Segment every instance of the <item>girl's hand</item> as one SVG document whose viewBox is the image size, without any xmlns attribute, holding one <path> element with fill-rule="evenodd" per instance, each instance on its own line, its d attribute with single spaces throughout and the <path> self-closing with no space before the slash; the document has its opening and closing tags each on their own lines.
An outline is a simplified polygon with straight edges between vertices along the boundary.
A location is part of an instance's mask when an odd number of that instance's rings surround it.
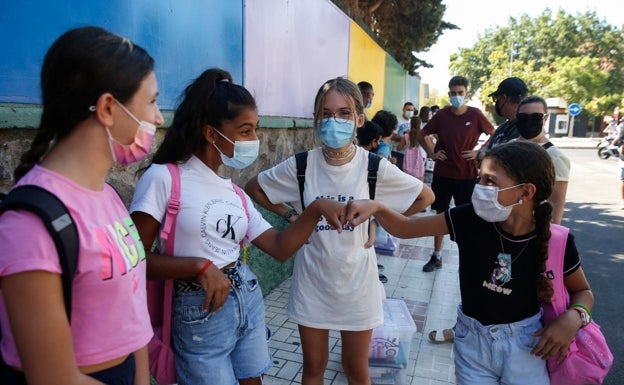
<svg viewBox="0 0 624 385">
<path fill-rule="evenodd" d="M 314 202 L 317 202 L 320 213 L 327 221 L 331 228 L 336 230 L 340 233 L 342 232 L 343 226 L 346 222 L 345 218 L 346 216 L 346 205 L 337 201 L 329 199 L 319 199 Z"/>
<path fill-rule="evenodd" d="M 559 355 L 558 363 L 561 363 L 566 357 L 570 343 L 581 326 L 581 321 L 578 313 L 574 310 L 569 310 L 557 318 L 550 324 L 531 335 L 541 337 L 536 346 L 532 349 L 531 354 L 538 356 L 545 360 L 555 356 Z"/>
<path fill-rule="evenodd" d="M 369 200 L 353 200 L 348 202 L 346 207 L 347 211 L 346 218 L 346 222 L 350 224 L 355 227 L 361 224 L 375 214 L 378 206 L 375 201 Z"/>
<path fill-rule="evenodd" d="M 206 293 L 203 307 L 204 311 L 210 309 L 211 313 L 214 313 L 223 307 L 228 297 L 231 283 L 224 273 L 216 266 L 213 263 L 204 273 L 196 278 L 197 282 L 203 287 Z"/>
</svg>

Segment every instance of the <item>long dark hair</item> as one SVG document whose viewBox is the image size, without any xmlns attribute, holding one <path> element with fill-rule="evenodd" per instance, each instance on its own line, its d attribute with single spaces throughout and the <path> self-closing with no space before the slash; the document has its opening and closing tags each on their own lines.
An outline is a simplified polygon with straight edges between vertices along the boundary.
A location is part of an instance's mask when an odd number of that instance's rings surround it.
<svg viewBox="0 0 624 385">
<path fill-rule="evenodd" d="M 216 68 L 212 68 L 205 71 L 189 85 L 186 88 L 183 94 L 183 99 L 176 111 L 171 125 L 161 145 L 152 159 L 153 163 L 161 164 L 175 162 L 185 162 L 194 154 L 201 153 L 207 144 L 204 134 L 204 129 L 207 124 L 219 129 L 224 121 L 236 118 L 244 109 L 251 108 L 256 109 L 256 102 L 248 90 L 239 85 L 232 83 L 232 78 L 229 72 Z"/>
<path fill-rule="evenodd" d="M 536 189 L 533 199 L 534 204 L 533 214 L 537 237 L 536 260 L 538 272 L 537 293 L 540 302 L 549 302 L 553 292 L 552 284 L 544 275 L 548 253 L 548 244 L 551 236 L 550 229 L 553 206 L 546 200 L 552 193 L 555 181 L 554 165 L 550 156 L 540 145 L 531 142 L 521 141 L 514 141 L 489 149 L 484 158 L 490 159 L 496 164 L 505 170 L 506 174 L 519 183 L 531 183 L 535 185 Z"/>
<path fill-rule="evenodd" d="M 13 173 L 16 182 L 29 171 L 48 151 L 53 140 L 58 141 L 71 133 L 78 124 L 88 118 L 92 113 L 89 109 L 103 93 L 109 92 L 121 103 L 128 101 L 138 90 L 144 78 L 154 70 L 154 61 L 144 49 L 125 38 L 114 34 L 102 28 L 89 26 L 70 30 L 59 37 L 49 49 L 44 59 L 41 74 L 41 84 L 43 109 L 38 132 L 31 145 L 30 149 L 23 154 L 19 164 Z"/>
</svg>

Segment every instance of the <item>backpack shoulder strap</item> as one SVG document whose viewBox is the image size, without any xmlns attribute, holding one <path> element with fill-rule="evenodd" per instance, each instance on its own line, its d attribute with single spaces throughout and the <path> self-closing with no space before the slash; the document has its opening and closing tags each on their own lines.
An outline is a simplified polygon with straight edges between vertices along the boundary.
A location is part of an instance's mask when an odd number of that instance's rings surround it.
<svg viewBox="0 0 624 385">
<path fill-rule="evenodd" d="M 371 200 L 374 200 L 375 196 L 377 178 L 377 174 L 381 157 L 373 153 L 369 152 L 368 155 L 368 177 L 367 177 L 369 188 L 369 196 Z"/>
<path fill-rule="evenodd" d="M 549 141 L 545 143 L 541 146 L 545 149 L 546 150 L 549 148 L 554 146 L 552 142 Z"/>
<path fill-rule="evenodd" d="M 180 173 L 178 165 L 174 163 L 168 163 L 166 164 L 171 176 L 171 192 L 169 200 L 168 200 L 166 212 L 160 236 L 165 242 L 165 253 L 169 255 L 173 255 L 174 249 L 176 220 L 180 205 L 180 187 L 181 189 Z"/>
<path fill-rule="evenodd" d="M 549 241 L 548 252 L 548 258 L 546 264 L 546 275 L 551 281 L 553 288 L 553 296 L 551 300 L 551 304 L 557 314 L 564 312 L 567 307 L 569 299 L 565 286 L 563 272 L 565 251 L 569 230 L 568 228 L 551 223 L 550 227 L 551 233 L 551 237 Z"/>
<path fill-rule="evenodd" d="M 302 210 L 305 210 L 305 206 L 303 196 L 305 180 L 305 176 L 307 165 L 307 161 L 308 151 L 295 154 L 296 165 L 297 173 L 297 177 L 299 188 L 300 198 Z"/>
<path fill-rule="evenodd" d="M 72 285 L 78 261 L 79 249 L 79 239 L 76 225 L 67 208 L 57 196 L 45 189 L 35 185 L 25 185 L 14 188 L 0 203 L 0 213 L 10 210 L 25 210 L 39 216 L 42 220 L 56 247 L 62 271 L 62 280 L 64 301 L 68 320 L 71 320 Z"/>
<path fill-rule="evenodd" d="M 248 210 L 247 200 L 243 191 L 239 186 L 234 183 L 232 183 L 233 188 L 236 193 L 240 199 L 242 203 L 244 210 L 248 220 L 250 219 L 249 208 Z"/>
</svg>

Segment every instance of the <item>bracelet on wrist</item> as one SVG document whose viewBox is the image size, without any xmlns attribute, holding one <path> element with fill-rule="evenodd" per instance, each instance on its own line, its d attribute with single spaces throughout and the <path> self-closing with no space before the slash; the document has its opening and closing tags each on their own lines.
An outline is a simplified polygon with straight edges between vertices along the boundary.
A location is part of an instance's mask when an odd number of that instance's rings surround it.
<svg viewBox="0 0 624 385">
<path fill-rule="evenodd" d="M 579 303 L 574 303 L 569 306 L 571 308 L 579 308 L 584 310 L 587 314 L 589 318 L 589 320 L 590 322 L 593 318 L 591 310 L 589 307 L 583 304 Z"/>
<path fill-rule="evenodd" d="M 583 328 L 587 326 L 590 322 L 590 320 L 588 314 L 582 309 L 578 307 L 573 307 L 569 309 L 571 310 L 575 310 L 580 316 L 581 322 L 581 328 Z"/>
<path fill-rule="evenodd" d="M 290 209 L 284 213 L 283 218 L 288 221 L 290 221 L 290 218 L 295 215 L 297 215 L 296 209 L 292 208 Z"/>
<path fill-rule="evenodd" d="M 197 274 L 196 276 L 196 280 L 198 280 L 213 263 L 211 260 L 207 259 L 205 263 Z"/>
</svg>

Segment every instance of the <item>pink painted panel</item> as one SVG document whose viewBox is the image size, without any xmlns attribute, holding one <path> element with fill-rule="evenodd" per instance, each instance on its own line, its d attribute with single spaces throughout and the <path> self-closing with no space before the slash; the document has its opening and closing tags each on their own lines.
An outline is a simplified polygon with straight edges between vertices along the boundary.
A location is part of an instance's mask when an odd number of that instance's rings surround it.
<svg viewBox="0 0 624 385">
<path fill-rule="evenodd" d="M 307 118 L 312 118 L 314 98 L 318 89 L 324 81 L 339 76 L 348 76 L 349 27 L 350 19 L 338 8 L 328 0 L 299 0 L 295 1 L 273 0 L 245 1 L 245 22 L 244 63 L 245 85 L 256 98 L 261 116 L 273 116 Z"/>
</svg>

